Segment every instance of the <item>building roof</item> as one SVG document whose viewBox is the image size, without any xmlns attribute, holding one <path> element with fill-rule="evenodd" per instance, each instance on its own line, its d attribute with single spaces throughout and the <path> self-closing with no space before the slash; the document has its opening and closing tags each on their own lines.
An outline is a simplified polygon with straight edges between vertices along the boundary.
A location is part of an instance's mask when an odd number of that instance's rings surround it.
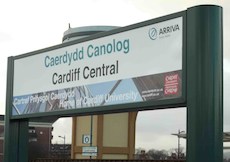
<svg viewBox="0 0 230 162">
<path fill-rule="evenodd" d="M 97 25 L 99 26 L 87 26 L 71 28 L 69 25 L 69 29 L 66 31 L 64 33 L 62 41 L 65 42 L 74 40 L 90 36 L 94 34 L 96 34 L 102 32 L 109 31 L 120 27 L 116 26 L 105 26 L 99 25 L 101 26 Z"/>
</svg>

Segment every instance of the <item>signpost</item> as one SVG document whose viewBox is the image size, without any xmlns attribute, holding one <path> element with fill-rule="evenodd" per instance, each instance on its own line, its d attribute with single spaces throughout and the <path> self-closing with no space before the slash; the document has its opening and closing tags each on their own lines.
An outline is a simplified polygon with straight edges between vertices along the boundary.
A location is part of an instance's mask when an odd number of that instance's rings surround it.
<svg viewBox="0 0 230 162">
<path fill-rule="evenodd" d="M 202 6 L 198 7 L 195 7 L 188 9 L 187 14 L 187 79 L 187 85 L 189 86 L 187 89 L 187 135 L 188 133 L 187 142 L 187 151 L 186 155 L 189 162 L 194 162 L 192 161 L 200 162 L 204 161 L 215 162 L 223 161 L 223 31 L 222 12 L 222 8 L 217 6 Z"/>
<path fill-rule="evenodd" d="M 188 124 L 187 129 L 188 134 L 187 153 L 187 162 L 201 162 L 206 161 L 213 162 L 222 161 L 223 103 L 223 61 L 222 8 L 217 6 L 197 6 L 188 10 L 117 29 L 97 35 L 17 56 L 8 58 L 7 97 L 6 109 L 5 150 L 5 162 L 21 162 L 27 161 L 28 155 L 27 151 L 23 151 L 19 148 L 27 149 L 28 135 L 24 136 L 27 130 L 29 120 L 37 120 L 64 116 L 83 115 L 114 112 L 122 112 L 164 108 L 187 107 Z"/>
</svg>

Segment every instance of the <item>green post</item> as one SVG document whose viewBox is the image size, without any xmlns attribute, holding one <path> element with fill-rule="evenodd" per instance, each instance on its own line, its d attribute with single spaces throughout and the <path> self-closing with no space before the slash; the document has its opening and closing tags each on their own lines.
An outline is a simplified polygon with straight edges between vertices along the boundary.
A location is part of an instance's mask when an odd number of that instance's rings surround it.
<svg viewBox="0 0 230 162">
<path fill-rule="evenodd" d="M 13 70 L 13 59 L 11 56 L 8 60 L 7 82 L 6 105 L 6 115 L 4 121 L 5 119 L 5 127 L 4 132 L 5 130 L 4 139 L 4 162 L 27 162 L 28 160 L 28 137 L 29 139 L 28 132 L 28 120 L 13 120 L 11 119 L 12 111 L 12 106 L 13 78 L 12 80 L 13 74 L 12 76 Z"/>
<path fill-rule="evenodd" d="M 189 8 L 187 11 L 187 132 L 188 136 L 187 141 L 187 162 L 219 162 L 223 161 L 223 31 L 222 12 L 222 8 L 218 6 L 206 5 Z"/>
</svg>

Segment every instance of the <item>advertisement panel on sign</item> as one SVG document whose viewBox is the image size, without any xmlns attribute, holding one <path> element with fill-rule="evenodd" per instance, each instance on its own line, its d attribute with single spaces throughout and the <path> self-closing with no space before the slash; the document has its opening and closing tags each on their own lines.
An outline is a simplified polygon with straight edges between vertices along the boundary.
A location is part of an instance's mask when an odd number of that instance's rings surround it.
<svg viewBox="0 0 230 162">
<path fill-rule="evenodd" d="M 182 97 L 182 71 L 183 37 L 183 17 L 179 16 L 171 19 L 127 30 L 102 37 L 55 49 L 39 53 L 26 57 L 21 57 L 14 59 L 13 104 L 13 108 L 12 115 L 18 115 L 57 111 L 60 110 L 68 110 L 127 104 L 132 103 L 139 103 L 148 101 L 174 99 Z"/>
</svg>

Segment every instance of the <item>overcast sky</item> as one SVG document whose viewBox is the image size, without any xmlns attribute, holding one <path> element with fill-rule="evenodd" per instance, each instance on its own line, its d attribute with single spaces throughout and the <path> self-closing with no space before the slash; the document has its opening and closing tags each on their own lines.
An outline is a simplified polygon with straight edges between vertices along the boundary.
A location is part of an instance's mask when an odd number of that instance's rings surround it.
<svg viewBox="0 0 230 162">
<path fill-rule="evenodd" d="M 9 0 L 0 2 L 0 78 L 0 113 L 4 115 L 5 109 L 6 77 L 7 61 L 7 57 L 21 54 L 52 46 L 61 43 L 63 34 L 68 28 L 68 22 L 73 27 L 87 26 L 92 25 L 103 25 L 124 26 L 144 21 L 187 9 L 189 7 L 200 4 L 217 4 L 222 6 L 224 10 L 224 131 L 230 131 L 230 118 L 226 119 L 230 114 L 230 102 L 229 98 L 230 94 L 230 37 L 230 2 L 227 0 L 210 0 L 206 1 L 192 0 L 84 0 L 80 1 L 72 0 L 41 0 L 37 1 L 25 0 Z M 176 133 L 179 129 L 186 130 L 186 108 L 179 108 L 181 109 L 149 111 L 139 113 L 137 120 L 136 147 L 163 149 L 167 149 L 177 147 L 177 138 L 169 134 Z M 56 141 L 60 143 L 61 139 L 56 138 L 61 133 L 70 131 L 64 125 L 62 130 L 54 130 L 54 137 Z M 58 124 L 63 124 L 64 120 L 59 120 Z M 182 140 L 182 146 L 186 142 Z"/>
</svg>

